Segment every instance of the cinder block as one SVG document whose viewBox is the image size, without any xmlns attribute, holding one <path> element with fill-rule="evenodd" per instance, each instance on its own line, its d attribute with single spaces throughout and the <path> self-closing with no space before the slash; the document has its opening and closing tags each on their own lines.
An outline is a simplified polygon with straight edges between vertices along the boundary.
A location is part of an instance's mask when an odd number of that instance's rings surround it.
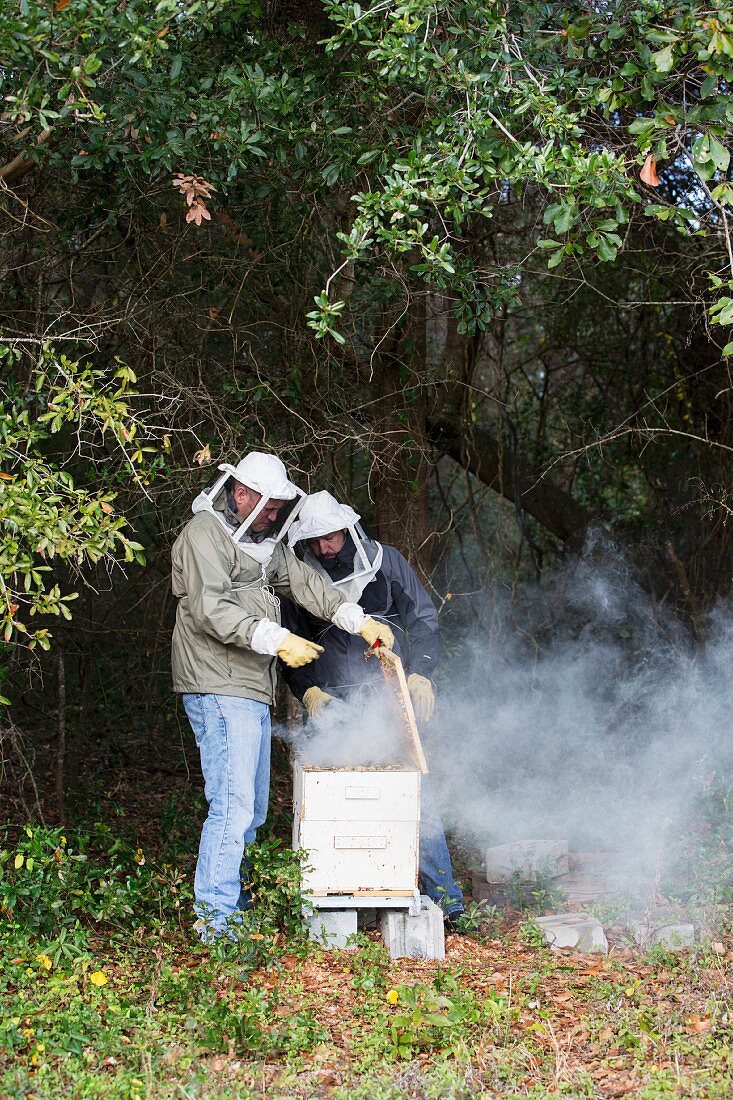
<svg viewBox="0 0 733 1100">
<path fill-rule="evenodd" d="M 554 840 L 525 840 L 512 842 L 488 848 L 485 855 L 486 878 L 489 883 L 507 883 L 513 880 L 521 882 L 531 882 L 538 877 L 546 877 L 555 878 L 569 872 L 567 842 Z"/>
<path fill-rule="evenodd" d="M 542 929 L 549 945 L 558 948 L 569 947 L 585 953 L 596 951 L 608 954 L 608 943 L 602 926 L 599 921 L 583 913 L 571 913 L 543 917 L 536 920 L 537 925 Z"/>
<path fill-rule="evenodd" d="M 520 908 L 531 905 L 534 899 L 533 892 L 536 888 L 535 884 L 515 883 L 490 883 L 486 881 L 485 877 L 483 873 L 473 875 L 471 894 L 475 901 L 499 908 Z"/>
<path fill-rule="evenodd" d="M 308 916 L 309 938 L 330 949 L 346 949 L 353 950 L 352 945 L 347 945 L 347 940 L 357 933 L 357 909 L 348 909 L 344 910 L 319 910 Z"/>
<path fill-rule="evenodd" d="M 435 903 L 426 896 L 422 895 L 420 913 L 412 917 L 408 912 L 397 910 L 382 910 L 379 915 L 380 932 L 392 959 L 404 957 L 423 959 L 444 960 L 445 954 L 443 912 Z"/>
<path fill-rule="evenodd" d="M 629 922 L 629 929 L 634 939 L 640 946 L 647 947 L 657 945 L 661 945 L 671 950 L 681 950 L 693 946 L 695 942 L 695 927 L 692 923 L 680 922 L 671 922 L 659 923 L 652 920 L 633 920 Z"/>
</svg>

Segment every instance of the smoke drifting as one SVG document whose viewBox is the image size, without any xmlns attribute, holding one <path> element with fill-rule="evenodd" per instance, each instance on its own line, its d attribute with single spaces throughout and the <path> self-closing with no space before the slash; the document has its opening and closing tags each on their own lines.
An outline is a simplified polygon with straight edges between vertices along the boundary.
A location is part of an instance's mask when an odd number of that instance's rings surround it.
<svg viewBox="0 0 733 1100">
<path fill-rule="evenodd" d="M 298 738 L 296 744 L 298 755 L 304 764 L 322 767 L 369 766 L 414 766 L 409 754 L 409 746 L 394 702 L 385 686 L 378 685 L 363 692 L 356 692 L 347 700 L 334 700 L 322 709 L 315 720 L 309 722 L 303 735 Z"/>
<path fill-rule="evenodd" d="M 621 558 L 611 547 L 591 542 L 583 559 L 557 573 L 548 583 L 523 594 L 513 611 L 498 598 L 487 602 L 486 615 L 492 624 L 466 640 L 460 655 L 442 665 L 440 707 L 427 740 L 444 821 L 456 834 L 474 841 L 477 851 L 488 844 L 533 837 L 566 838 L 574 849 L 617 850 L 624 869 L 654 876 L 664 873 L 679 857 L 679 839 L 715 771 L 729 771 L 732 760 L 731 705 L 733 698 L 733 615 L 722 607 L 712 619 L 706 647 L 694 646 L 671 616 L 666 616 L 636 584 Z"/>
<path fill-rule="evenodd" d="M 437 676 L 438 704 L 433 721 L 422 731 L 434 787 L 445 826 L 479 859 L 486 846 L 529 838 L 566 839 L 574 851 L 613 851 L 615 869 L 650 884 L 680 861 L 682 837 L 706 795 L 712 777 L 732 774 L 733 614 L 723 607 L 712 617 L 705 647 L 694 644 L 674 616 L 666 614 L 636 583 L 619 552 L 597 538 L 589 543 L 584 556 L 510 600 L 497 593 L 484 595 L 479 626 L 468 635 L 448 639 Z M 326 767 L 412 764 L 409 743 L 389 694 L 370 694 L 330 704 L 296 741 L 303 762 Z"/>
</svg>

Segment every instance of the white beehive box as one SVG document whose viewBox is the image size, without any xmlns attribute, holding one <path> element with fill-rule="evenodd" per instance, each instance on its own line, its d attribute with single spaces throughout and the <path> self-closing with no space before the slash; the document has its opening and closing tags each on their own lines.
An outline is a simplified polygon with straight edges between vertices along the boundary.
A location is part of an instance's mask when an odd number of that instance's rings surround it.
<svg viewBox="0 0 733 1100">
<path fill-rule="evenodd" d="M 335 895 L 355 895 L 361 897 L 372 895 L 414 896 L 417 886 L 419 845 L 420 773 L 411 767 L 325 767 L 305 764 L 296 759 L 294 766 L 294 807 L 293 848 L 307 850 L 308 858 L 304 878 L 304 890 L 315 899 Z"/>
</svg>

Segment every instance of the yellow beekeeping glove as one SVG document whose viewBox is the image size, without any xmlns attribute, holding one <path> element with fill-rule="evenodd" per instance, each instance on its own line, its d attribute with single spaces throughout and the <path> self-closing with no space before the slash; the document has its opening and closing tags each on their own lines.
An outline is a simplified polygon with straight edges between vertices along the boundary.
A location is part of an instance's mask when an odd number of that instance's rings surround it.
<svg viewBox="0 0 733 1100">
<path fill-rule="evenodd" d="M 309 641 L 289 631 L 277 650 L 277 654 L 285 664 L 292 668 L 297 668 L 307 664 L 318 658 L 323 651 L 323 647 Z"/>
<path fill-rule="evenodd" d="M 392 631 L 388 625 L 367 616 L 360 631 L 361 637 L 366 641 L 369 646 L 374 646 L 378 641 L 382 646 L 392 650 L 394 647 L 394 636 Z"/>
<path fill-rule="evenodd" d="M 333 699 L 333 696 L 314 685 L 307 689 L 303 696 L 303 703 L 310 718 L 314 718 L 319 711 Z"/>
<path fill-rule="evenodd" d="M 429 679 L 416 673 L 411 673 L 407 679 L 407 684 L 417 719 L 421 722 L 427 722 L 432 716 L 435 704 L 435 695 L 432 683 Z"/>
</svg>

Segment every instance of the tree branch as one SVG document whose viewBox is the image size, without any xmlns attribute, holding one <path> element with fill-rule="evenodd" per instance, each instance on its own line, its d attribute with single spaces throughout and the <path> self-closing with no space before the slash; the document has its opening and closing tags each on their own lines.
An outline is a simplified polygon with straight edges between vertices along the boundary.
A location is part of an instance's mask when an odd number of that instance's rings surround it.
<svg viewBox="0 0 733 1100">
<path fill-rule="evenodd" d="M 0 168 L 0 180 L 7 186 L 13 186 L 22 180 L 24 176 L 36 166 L 36 161 L 26 152 L 22 152 Z M 48 127 L 40 133 L 36 143 L 37 148 L 47 143 L 53 131 Z"/>
</svg>

